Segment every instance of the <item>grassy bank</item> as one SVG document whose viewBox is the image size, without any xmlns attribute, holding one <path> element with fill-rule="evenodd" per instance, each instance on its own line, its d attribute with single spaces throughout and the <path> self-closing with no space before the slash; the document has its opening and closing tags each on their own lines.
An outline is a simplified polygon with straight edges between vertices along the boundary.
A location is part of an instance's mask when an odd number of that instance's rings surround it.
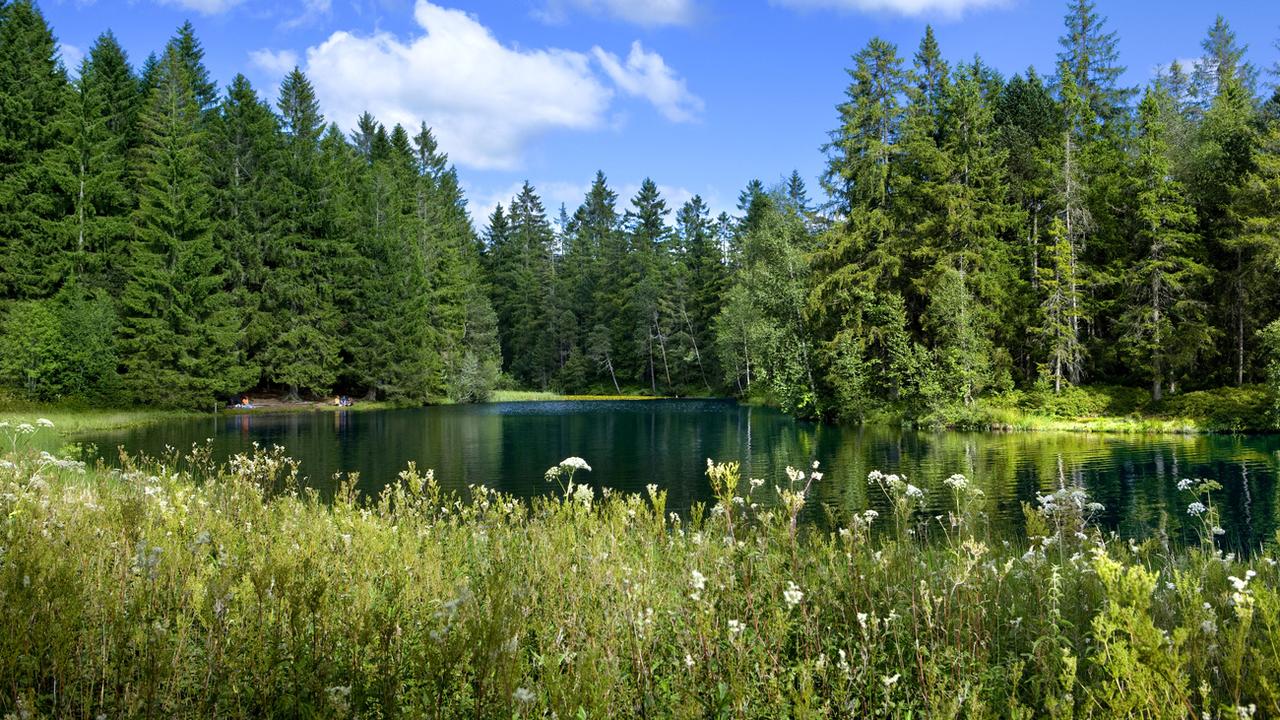
<svg viewBox="0 0 1280 720">
<path fill-rule="evenodd" d="M 158 423 L 201 416 L 198 412 L 149 408 L 99 408 L 17 404 L 0 405 L 0 422 L 8 422 L 13 425 L 25 423 L 34 424 L 42 417 L 53 422 L 57 432 L 65 436 L 88 432 L 112 430 Z"/>
<path fill-rule="evenodd" d="M 1147 390 L 1113 386 L 1069 387 L 1057 394 L 1044 390 L 1017 391 L 981 398 L 968 407 L 959 406 L 927 413 L 913 421 L 921 426 L 976 430 L 1063 431 L 1124 433 L 1199 433 L 1280 432 L 1271 394 L 1262 386 L 1229 387 L 1172 395 L 1156 403 Z"/>
<path fill-rule="evenodd" d="M 649 400 L 664 399 L 660 396 L 633 394 L 591 394 L 581 395 L 561 394 L 552 392 L 536 391 L 498 390 L 491 395 L 490 402 L 515 402 L 575 400 L 590 401 Z"/>
<path fill-rule="evenodd" d="M 430 474 L 409 470 L 379 498 L 365 500 L 343 492 L 330 504 L 292 488 L 295 466 L 278 454 L 264 452 L 213 470 L 203 450 L 107 474 L 22 450 L 0 463 L 0 716 L 305 717 L 1178 717 L 1234 718 L 1252 708 L 1259 717 L 1280 715 L 1280 580 L 1271 554 L 1244 561 L 1214 551 L 1211 483 L 1187 488 L 1187 502 L 1204 503 L 1204 545 L 1182 550 L 1106 539 L 1086 521 L 1095 510 L 1080 491 L 1064 490 L 1027 512 L 1028 541 L 1007 544 L 987 534 L 977 492 L 960 477 L 950 479 L 956 509 L 950 518 L 919 517 L 919 491 L 895 476 L 870 479 L 892 499 L 893 516 L 852 515 L 828 535 L 797 524 L 807 484 L 824 482 L 815 472 L 750 484 L 731 465 L 708 468 L 720 501 L 685 518 L 667 515 L 663 490 L 642 496 L 609 494 L 574 484 L 590 475 L 568 463 L 551 474 L 556 498 L 526 503 L 477 487 L 466 499 L 443 495 Z"/>
</svg>

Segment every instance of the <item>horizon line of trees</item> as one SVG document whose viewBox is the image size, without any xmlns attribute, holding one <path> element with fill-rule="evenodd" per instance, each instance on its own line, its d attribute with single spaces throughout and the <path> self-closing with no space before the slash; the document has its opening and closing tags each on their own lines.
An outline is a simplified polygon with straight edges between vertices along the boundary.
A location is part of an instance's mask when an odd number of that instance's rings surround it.
<svg viewBox="0 0 1280 720">
<path fill-rule="evenodd" d="M 846 93 L 825 150 L 824 200 L 811 200 L 798 172 L 770 187 L 753 179 L 739 197 L 737 215 L 714 215 L 699 196 L 673 209 L 647 178 L 625 208 L 599 172 L 580 206 L 553 219 L 528 182 L 475 233 L 455 172 L 428 129 L 385 128 L 366 113 L 348 134 L 323 120 L 308 79 L 297 68 L 285 78 L 273 109 L 238 75 L 221 94 L 210 80 L 190 23 L 136 71 L 110 32 L 98 38 L 73 80 L 59 63 L 52 33 L 31 0 L 0 0 L 0 381 L 37 400 L 74 396 L 202 407 L 253 388 L 290 394 L 344 392 L 385 398 L 478 400 L 500 385 L 579 392 L 732 393 L 766 398 L 795 414 L 856 419 L 888 403 L 923 412 L 1021 386 L 1056 392 L 1084 381 L 1148 385 L 1154 395 L 1280 378 L 1280 90 L 1264 91 L 1263 76 L 1219 15 L 1191 69 L 1173 62 L 1142 90 L 1122 86 L 1117 39 L 1089 0 L 1069 0 L 1057 67 L 1047 78 L 1030 68 L 1007 79 L 977 58 L 949 65 L 930 27 L 910 59 L 878 37 L 853 56 Z"/>
</svg>

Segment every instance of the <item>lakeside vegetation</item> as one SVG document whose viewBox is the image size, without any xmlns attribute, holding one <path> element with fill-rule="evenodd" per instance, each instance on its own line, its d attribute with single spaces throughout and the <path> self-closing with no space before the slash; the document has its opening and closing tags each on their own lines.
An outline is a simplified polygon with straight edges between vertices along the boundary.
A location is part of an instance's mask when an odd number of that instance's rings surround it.
<svg viewBox="0 0 1280 720">
<path fill-rule="evenodd" d="M 1280 581 L 1272 545 L 1243 558 L 1217 551 L 1213 482 L 1188 480 L 1179 485 L 1202 542 L 1187 548 L 1157 536 L 1141 544 L 1108 537 L 1088 522 L 1099 509 L 1076 487 L 1052 493 L 1025 510 L 1026 538 L 994 537 L 984 522 L 982 494 L 961 475 L 946 479 L 954 510 L 936 518 L 919 513 L 925 496 L 909 479 L 872 473 L 868 482 L 890 500 L 891 513 L 852 512 L 823 533 L 802 520 L 822 473 L 815 468 L 757 481 L 739 477 L 736 465 L 707 464 L 717 501 L 682 517 L 666 513 L 665 492 L 655 486 L 642 497 L 587 486 L 588 463 L 573 457 L 547 473 L 551 496 L 526 503 L 476 486 L 462 498 L 442 493 L 432 474 L 410 467 L 376 499 L 343 490 L 331 503 L 297 487 L 297 467 L 277 450 L 261 450 L 216 469 L 203 448 L 108 471 L 28 451 L 12 427 L 0 467 L 0 531 L 5 539 L 0 580 L 0 713 L 33 716 L 259 717 L 278 714 L 353 717 L 848 717 L 1260 717 L 1280 714 Z"/>
<path fill-rule="evenodd" d="M 626 200 L 598 173 L 578 208 L 547 208 L 531 183 L 486 218 L 471 217 L 458 174 L 428 127 L 385 126 L 367 112 L 345 128 L 324 117 L 310 80 L 295 67 L 272 104 L 240 74 L 221 88 L 210 75 L 193 24 L 183 24 L 163 49 L 135 65 L 111 32 L 101 36 L 74 70 L 62 64 L 52 30 L 32 0 L 0 2 L 0 106 L 18 109 L 0 118 L 0 385 L 28 400 L 208 409 L 240 395 L 326 398 L 337 394 L 388 402 L 478 401 L 505 387 L 557 394 L 731 395 L 763 399 L 799 416 L 856 421 L 887 415 L 928 426 L 1091 427 L 1218 430 L 1280 426 L 1280 94 L 1223 17 L 1214 18 L 1193 64 L 1169 63 L 1146 88 L 1124 87 L 1117 39 L 1093 1 L 1069 0 L 1056 65 L 1005 76 L 976 58 L 951 64 L 930 28 L 911 53 L 875 37 L 853 55 L 828 142 L 820 197 L 812 197 L 801 176 L 747 183 L 734 212 L 714 213 L 700 196 L 673 207 L 649 178 Z M 1008 397 L 1091 386 L 1148 387 L 1153 401 L 1118 423 L 1011 405 Z M 1271 420 L 1199 406 L 1197 392 L 1232 403 L 1256 386 L 1269 387 Z"/>
</svg>

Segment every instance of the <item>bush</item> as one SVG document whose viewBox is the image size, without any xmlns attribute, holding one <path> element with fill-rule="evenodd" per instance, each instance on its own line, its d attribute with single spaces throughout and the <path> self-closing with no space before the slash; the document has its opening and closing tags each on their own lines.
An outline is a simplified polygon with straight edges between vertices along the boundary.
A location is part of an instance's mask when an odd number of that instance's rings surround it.
<svg viewBox="0 0 1280 720">
<path fill-rule="evenodd" d="M 64 290 L 52 299 L 16 302 L 8 307 L 0 321 L 0 382 L 14 389 L 29 401 L 52 401 L 71 398 L 94 400 L 110 396 L 116 387 L 116 355 L 113 337 L 116 324 L 115 312 L 107 298 L 83 295 L 74 290 Z"/>
<path fill-rule="evenodd" d="M 1271 395 L 1264 386 L 1251 385 L 1239 387 L 1227 387 L 1196 391 L 1168 396 L 1154 408 L 1157 415 L 1193 419 L 1207 427 L 1220 430 L 1245 430 L 1272 427 L 1269 415 Z"/>
</svg>

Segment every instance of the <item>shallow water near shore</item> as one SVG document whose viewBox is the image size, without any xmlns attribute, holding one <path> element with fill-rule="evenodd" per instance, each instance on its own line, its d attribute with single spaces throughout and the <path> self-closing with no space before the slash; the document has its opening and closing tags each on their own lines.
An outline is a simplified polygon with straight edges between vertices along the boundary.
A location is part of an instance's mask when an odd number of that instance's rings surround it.
<svg viewBox="0 0 1280 720">
<path fill-rule="evenodd" d="M 846 427 L 798 421 L 776 410 L 717 400 L 656 400 L 647 402 L 603 401 L 518 402 L 361 412 L 328 412 L 216 416 L 78 436 L 77 441 L 95 446 L 91 452 L 111 463 L 118 450 L 159 455 L 167 445 L 181 450 L 210 439 L 216 461 L 262 446 L 279 445 L 300 462 L 308 485 L 330 493 L 336 485 L 334 473 L 359 473 L 358 489 L 374 495 L 412 460 L 422 469 L 432 468 L 444 488 L 460 490 L 477 483 L 527 498 L 556 489 L 542 478 L 545 470 L 567 456 L 582 456 L 594 470 L 578 477 L 596 486 L 639 493 L 651 482 L 669 490 L 669 508 L 683 512 L 712 498 L 705 472 L 706 459 L 742 461 L 742 476 L 765 479 L 765 498 L 773 497 L 772 486 L 785 482 L 785 466 L 806 467 L 817 459 L 824 473 L 805 512 L 810 522 L 825 524 L 867 508 L 888 510 L 883 493 L 865 481 L 869 470 L 900 473 L 927 491 L 927 513 L 944 514 L 952 501 L 941 481 L 955 472 L 965 474 L 986 492 L 984 509 L 997 533 L 1017 536 L 1024 526 L 1021 504 L 1065 485 L 1082 485 L 1106 508 L 1097 519 L 1103 526 L 1130 537 L 1147 537 L 1163 528 L 1176 540 L 1188 540 L 1193 529 L 1185 510 L 1190 498 L 1175 489 L 1179 478 L 1213 478 L 1225 487 L 1212 499 L 1221 509 L 1225 546 L 1246 550 L 1274 541 L 1280 518 L 1277 477 L 1280 466 L 1280 435 L 1265 436 L 927 432 L 878 427 Z"/>
</svg>

